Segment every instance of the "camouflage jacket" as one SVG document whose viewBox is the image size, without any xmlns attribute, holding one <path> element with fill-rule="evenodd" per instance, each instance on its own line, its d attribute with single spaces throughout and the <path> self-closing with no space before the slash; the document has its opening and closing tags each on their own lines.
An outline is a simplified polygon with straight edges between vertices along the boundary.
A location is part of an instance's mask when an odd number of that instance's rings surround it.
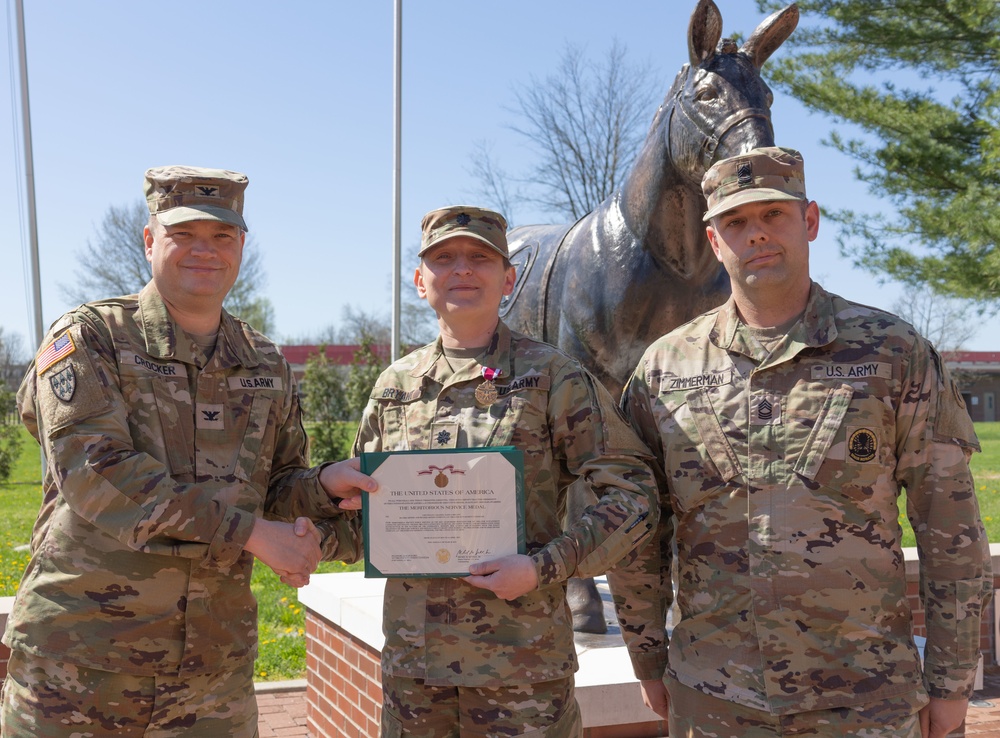
<svg viewBox="0 0 1000 738">
<path fill-rule="evenodd" d="M 347 522 L 318 484 L 318 469 L 306 470 L 306 441 L 291 370 L 272 342 L 224 312 L 215 352 L 203 369 L 197 369 L 194 343 L 171 319 L 152 283 L 139 294 L 85 305 L 60 318 L 51 328 L 17 395 L 23 422 L 43 446 L 47 459 L 43 501 L 31 540 L 31 553 L 3 639 L 11 648 L 108 671 L 145 675 L 214 673 L 254 660 L 257 648 L 256 602 L 249 587 L 253 556 L 242 549 L 258 516 L 289 520 L 301 515 L 341 519 L 337 529 L 351 541 Z"/>
<path fill-rule="evenodd" d="M 654 453 L 662 507 L 659 545 L 649 545 L 639 563 L 608 575 L 637 677 L 657 678 L 666 670 L 687 686 L 748 706 L 780 714 L 873 702 L 900 694 L 919 704 L 926 702 L 907 598 L 897 499 L 906 488 L 906 510 L 917 537 L 928 639 L 923 684 L 931 696 L 952 698 L 971 694 L 978 657 L 981 618 L 993 587 L 989 550 L 967 461 L 979 444 L 961 397 L 934 349 L 896 316 L 846 301 L 813 285 L 805 315 L 770 353 L 751 343 L 731 301 L 657 340 L 646 352 L 622 398 L 627 416 Z M 668 642 L 664 622 L 671 600 L 671 533 L 676 533 L 677 603 L 680 615 Z"/>
<path fill-rule="evenodd" d="M 552 347 L 511 331 L 501 322 L 484 357 L 453 373 L 443 355 L 440 340 L 399 359 L 377 381 L 359 428 L 354 452 L 510 446 L 523 450 L 527 549 L 538 572 L 539 588 L 511 602 L 452 578 L 390 578 L 385 587 L 383 670 L 389 674 L 424 679 L 431 685 L 494 686 L 545 681 L 571 675 L 577 668 L 571 618 L 565 595 L 567 577 L 601 574 L 647 540 L 658 516 L 649 455 L 623 419 L 609 393 L 574 360 Z M 580 477 L 598 498 L 579 520 L 564 521 L 567 487 Z M 473 397 L 484 366 L 501 370 L 496 384 L 500 399 L 484 408 Z"/>
</svg>

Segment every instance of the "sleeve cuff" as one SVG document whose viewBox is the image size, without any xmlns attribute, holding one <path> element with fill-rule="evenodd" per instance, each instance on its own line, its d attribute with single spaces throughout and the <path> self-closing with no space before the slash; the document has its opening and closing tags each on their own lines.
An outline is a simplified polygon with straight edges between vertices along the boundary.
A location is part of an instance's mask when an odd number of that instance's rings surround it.
<svg viewBox="0 0 1000 738">
<path fill-rule="evenodd" d="M 214 538 L 210 544 L 203 564 L 224 567 L 234 564 L 243 551 L 252 531 L 257 518 L 251 513 L 234 506 L 228 506 Z"/>
<path fill-rule="evenodd" d="M 635 652 L 629 651 L 629 655 L 636 678 L 640 680 L 662 679 L 668 663 L 666 648 L 645 652 Z"/>
<path fill-rule="evenodd" d="M 571 574 L 568 566 L 561 552 L 554 544 L 554 542 L 550 542 L 540 550 L 530 556 L 534 564 L 540 587 L 564 581 L 570 578 Z"/>
<path fill-rule="evenodd" d="M 949 700 L 960 699 L 970 699 L 974 691 L 978 666 L 971 668 L 936 668 L 932 665 L 925 663 L 924 681 L 926 689 L 930 697 Z"/>
</svg>

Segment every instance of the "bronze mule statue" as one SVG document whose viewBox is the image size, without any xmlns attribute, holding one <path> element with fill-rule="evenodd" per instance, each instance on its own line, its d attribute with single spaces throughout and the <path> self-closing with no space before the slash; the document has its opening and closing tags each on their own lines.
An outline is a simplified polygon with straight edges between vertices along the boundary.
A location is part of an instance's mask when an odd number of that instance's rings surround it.
<svg viewBox="0 0 1000 738">
<path fill-rule="evenodd" d="M 722 15 L 713 0 L 698 0 L 687 30 L 690 62 L 684 65 L 655 115 L 647 139 L 620 189 L 574 224 L 522 226 L 509 231 L 508 238 L 518 277 L 512 294 L 501 304 L 500 315 L 511 328 L 554 344 L 579 359 L 617 398 L 646 348 L 655 339 L 697 315 L 724 302 L 730 291 L 728 278 L 709 246 L 701 218 L 707 206 L 699 188 L 703 174 L 715 161 L 775 143 L 770 116 L 771 92 L 759 75 L 762 65 L 793 31 L 798 21 L 798 8 L 793 4 L 765 19 L 740 48 L 730 39 L 722 39 Z M 575 631 L 606 632 L 602 601 L 592 580 L 570 580 L 569 596 Z M 575 489 L 569 496 L 570 512 L 581 512 L 589 500 Z"/>
</svg>

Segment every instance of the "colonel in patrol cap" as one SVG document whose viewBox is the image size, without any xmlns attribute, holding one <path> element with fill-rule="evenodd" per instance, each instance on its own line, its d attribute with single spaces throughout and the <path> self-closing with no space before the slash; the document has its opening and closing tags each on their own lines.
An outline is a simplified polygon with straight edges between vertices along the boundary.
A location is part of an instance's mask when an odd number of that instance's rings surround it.
<svg viewBox="0 0 1000 738">
<path fill-rule="evenodd" d="M 248 230 L 243 217 L 244 192 L 249 180 L 244 174 L 233 171 L 176 165 L 152 168 L 146 171 L 144 189 L 149 210 L 162 225 L 174 225 L 195 220 L 215 220 L 238 226 L 244 231 Z"/>
<path fill-rule="evenodd" d="M 750 202 L 785 200 L 806 200 L 803 159 L 800 153 L 793 149 L 777 147 L 764 147 L 716 162 L 705 174 L 702 181 L 702 190 L 707 200 L 708 208 L 702 220 L 707 221 L 719 214 Z"/>
<path fill-rule="evenodd" d="M 507 224 L 505 219 L 500 213 L 487 209 L 469 206 L 451 206 L 432 211 L 426 214 L 422 221 L 422 238 L 418 258 L 435 245 L 455 236 L 468 236 L 485 244 L 505 258 L 509 256 L 506 235 Z"/>
</svg>

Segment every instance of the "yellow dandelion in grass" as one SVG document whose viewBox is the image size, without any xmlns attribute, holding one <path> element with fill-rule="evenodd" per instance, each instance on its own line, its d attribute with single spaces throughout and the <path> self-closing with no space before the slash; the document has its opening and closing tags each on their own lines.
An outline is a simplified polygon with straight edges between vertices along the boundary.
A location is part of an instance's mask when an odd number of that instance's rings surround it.
<svg viewBox="0 0 1000 738">
<path fill-rule="evenodd" d="M 286 634 L 292 633 L 295 629 L 294 627 L 287 627 L 285 631 Z"/>
<path fill-rule="evenodd" d="M 258 672 L 258 675 L 261 677 L 265 677 L 267 676 L 267 672 L 262 670 L 263 671 Z"/>
</svg>

